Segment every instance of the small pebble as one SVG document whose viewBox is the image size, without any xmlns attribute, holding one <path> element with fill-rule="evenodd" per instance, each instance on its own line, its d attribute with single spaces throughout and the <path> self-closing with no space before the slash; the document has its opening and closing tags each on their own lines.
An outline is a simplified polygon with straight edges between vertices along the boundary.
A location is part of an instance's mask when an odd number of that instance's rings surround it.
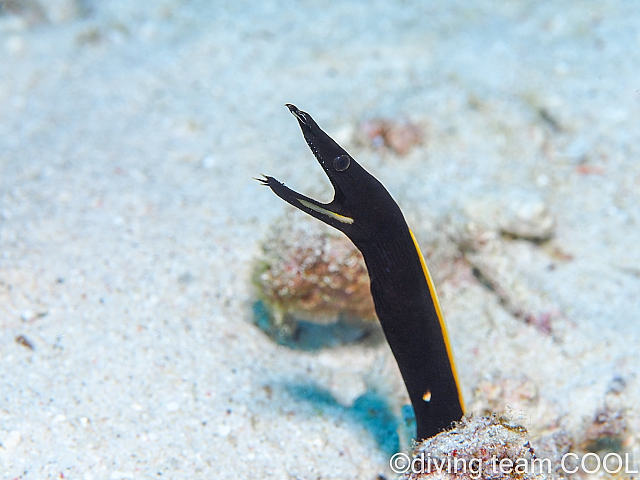
<svg viewBox="0 0 640 480">
<path fill-rule="evenodd" d="M 512 193 L 507 192 L 496 195 L 492 195 L 469 202 L 464 209 L 465 213 L 470 220 L 478 224 L 488 231 L 500 231 L 521 238 L 532 240 L 547 240 L 553 236 L 555 228 L 555 220 L 544 201 L 534 194 Z"/>
<path fill-rule="evenodd" d="M 150 41 L 155 39 L 158 35 L 158 30 L 157 26 L 150 22 L 148 22 L 141 26 L 139 32 L 140 38 L 146 41 Z"/>
<path fill-rule="evenodd" d="M 547 187 L 548 186 L 550 181 L 549 177 L 545 174 L 541 174 L 537 177 L 536 181 L 536 185 L 541 188 Z"/>
<path fill-rule="evenodd" d="M 23 346 L 32 350 L 34 349 L 33 345 L 32 344 L 27 338 L 22 335 L 19 336 L 14 340 L 19 344 Z"/>
<path fill-rule="evenodd" d="M 59 24 L 71 21 L 77 19 L 80 15 L 80 2 L 73 0 L 48 0 L 39 3 L 44 10 L 47 18 L 52 24 Z"/>
<path fill-rule="evenodd" d="M 110 476 L 110 479 L 113 480 L 134 479 L 134 474 L 131 472 L 113 471 Z"/>
<path fill-rule="evenodd" d="M 15 35 L 8 38 L 5 43 L 7 52 L 14 56 L 20 56 L 24 52 L 25 48 L 25 42 L 23 38 L 19 36 Z"/>
<path fill-rule="evenodd" d="M 4 14 L 0 19 L 0 33 L 14 33 L 21 32 L 27 29 L 28 25 L 26 19 L 17 15 L 10 15 Z"/>
<path fill-rule="evenodd" d="M 342 405 L 347 408 L 352 407 L 356 399 L 365 394 L 367 390 L 367 386 L 362 374 L 358 372 L 348 372 L 338 371 L 332 376 L 332 380 L 329 387 L 332 396 Z"/>
<path fill-rule="evenodd" d="M 53 420 L 53 423 L 58 423 L 63 422 L 67 420 L 67 417 L 63 414 L 59 414 L 55 416 Z"/>
<path fill-rule="evenodd" d="M 609 382 L 608 389 L 607 393 L 621 394 L 625 389 L 627 384 L 624 378 L 620 376 L 616 376 Z"/>
<path fill-rule="evenodd" d="M 216 164 L 216 160 L 213 156 L 209 155 L 206 155 L 202 160 L 202 167 L 208 170 L 210 170 L 214 168 Z"/>
<path fill-rule="evenodd" d="M 217 432 L 219 436 L 223 437 L 227 437 L 230 433 L 231 431 L 231 427 L 228 425 L 220 425 L 218 428 Z"/>
<path fill-rule="evenodd" d="M 376 118 L 360 123 L 355 133 L 357 142 L 376 148 L 380 148 L 385 147 L 400 155 L 406 155 L 414 147 L 423 143 L 424 137 L 424 133 L 421 127 L 417 124 L 407 121 L 400 121 L 395 119 L 379 118 Z"/>
<path fill-rule="evenodd" d="M 20 444 L 22 440 L 21 432 L 17 430 L 13 430 L 8 433 L 2 440 L 1 445 L 7 450 L 12 450 Z"/>
<path fill-rule="evenodd" d="M 499 225 L 502 231 L 518 237 L 530 239 L 548 239 L 552 237 L 554 232 L 555 221 L 543 200 L 517 199 L 515 201 L 507 203 L 501 215 Z"/>
</svg>

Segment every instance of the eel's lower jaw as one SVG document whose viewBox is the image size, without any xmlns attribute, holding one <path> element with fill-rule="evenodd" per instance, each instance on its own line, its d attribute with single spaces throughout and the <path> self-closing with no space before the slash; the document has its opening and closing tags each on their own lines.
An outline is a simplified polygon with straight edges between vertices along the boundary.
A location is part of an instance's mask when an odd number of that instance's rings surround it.
<svg viewBox="0 0 640 480">
<path fill-rule="evenodd" d="M 340 230 L 342 226 L 353 224 L 353 218 L 337 213 L 333 210 L 340 210 L 340 206 L 333 202 L 329 204 L 323 204 L 315 200 L 298 193 L 284 185 L 284 184 L 273 177 L 263 175 L 263 178 L 256 178 L 261 184 L 270 188 L 279 197 L 296 208 Z"/>
<path fill-rule="evenodd" d="M 263 174 L 261 174 L 261 178 L 253 177 L 256 180 L 261 183 L 261 185 L 265 186 L 269 186 L 270 181 L 274 180 L 277 181 L 275 178 L 267 176 Z"/>
<path fill-rule="evenodd" d="M 269 187 L 276 195 L 291 204 L 293 204 L 293 202 L 297 196 L 301 196 L 297 192 L 293 191 L 282 182 L 273 177 L 262 174 L 262 178 L 254 178 L 261 183 L 261 185 Z"/>
</svg>

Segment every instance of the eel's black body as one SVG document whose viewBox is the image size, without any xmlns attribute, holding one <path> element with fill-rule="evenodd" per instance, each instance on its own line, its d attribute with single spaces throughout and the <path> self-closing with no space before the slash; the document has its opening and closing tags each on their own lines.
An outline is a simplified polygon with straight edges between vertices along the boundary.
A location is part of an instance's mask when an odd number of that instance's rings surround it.
<svg viewBox="0 0 640 480">
<path fill-rule="evenodd" d="M 428 438 L 449 427 L 463 416 L 463 403 L 459 390 L 445 326 L 434 287 L 416 241 L 397 204 L 382 184 L 365 170 L 315 123 L 311 116 L 292 105 L 286 105 L 297 118 L 307 143 L 328 176 L 335 190 L 335 196 L 331 203 L 323 204 L 295 192 L 272 177 L 265 176 L 261 181 L 288 203 L 345 233 L 363 254 L 371 280 L 371 290 L 376 312 L 400 369 L 412 402 L 416 418 L 418 439 Z"/>
</svg>

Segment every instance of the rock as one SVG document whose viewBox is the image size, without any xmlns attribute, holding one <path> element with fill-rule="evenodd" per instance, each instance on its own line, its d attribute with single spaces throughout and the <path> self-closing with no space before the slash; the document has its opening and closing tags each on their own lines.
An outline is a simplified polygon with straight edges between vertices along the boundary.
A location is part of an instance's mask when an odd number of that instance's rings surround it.
<svg viewBox="0 0 640 480">
<path fill-rule="evenodd" d="M 359 341 L 378 327 L 370 287 L 368 274 L 362 255 L 345 236 L 321 224 L 314 219 L 297 215 L 293 217 L 287 216 L 274 224 L 261 246 L 262 251 L 254 267 L 253 281 L 257 289 L 261 307 L 256 309 L 256 323 L 279 343 L 289 345 L 298 344 L 298 348 L 312 349 Z M 318 328 L 313 325 L 327 327 Z"/>
<path fill-rule="evenodd" d="M 533 462 L 534 452 L 529 440 L 529 435 L 525 428 L 508 418 L 495 416 L 481 417 L 467 416 L 453 428 L 415 445 L 412 459 L 395 456 L 400 462 L 391 465 L 396 473 L 404 473 L 403 480 L 416 480 L 433 479 L 444 480 L 465 478 L 498 480 L 554 478 L 555 469 L 550 465 L 549 471 L 537 472 Z"/>
<path fill-rule="evenodd" d="M 20 444 L 22 440 L 21 432 L 17 430 L 14 430 L 9 432 L 2 438 L 1 445 L 5 450 L 12 450 L 16 448 Z"/>
<path fill-rule="evenodd" d="M 548 208 L 542 200 L 534 199 L 517 199 L 513 202 L 509 202 L 502 211 L 499 220 L 499 226 L 502 231 L 517 237 L 535 240 L 546 240 L 552 237 L 554 232 L 555 221 Z"/>
<path fill-rule="evenodd" d="M 508 193 L 506 192 L 485 197 L 468 203 L 464 208 L 464 212 L 470 220 L 491 231 L 499 231 L 520 238 L 537 241 L 550 239 L 554 234 L 555 220 L 548 207 L 544 201 L 536 195 L 519 192 Z"/>
</svg>

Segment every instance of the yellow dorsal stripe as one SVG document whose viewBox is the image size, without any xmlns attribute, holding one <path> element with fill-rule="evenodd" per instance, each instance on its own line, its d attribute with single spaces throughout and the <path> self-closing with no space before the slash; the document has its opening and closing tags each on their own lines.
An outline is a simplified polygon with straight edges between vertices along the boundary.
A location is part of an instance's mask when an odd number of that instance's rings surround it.
<svg viewBox="0 0 640 480">
<path fill-rule="evenodd" d="M 318 206 L 312 203 L 302 199 L 297 200 L 304 206 L 310 209 L 328 216 L 333 218 L 343 223 L 351 224 L 355 221 L 352 218 L 340 215 L 324 208 Z"/>
<path fill-rule="evenodd" d="M 455 382 L 457 387 L 459 399 L 463 412 L 466 410 L 461 390 L 459 384 L 458 377 L 446 326 L 435 287 L 429 271 L 417 241 L 412 231 L 410 229 L 410 233 L 419 257 L 422 267 L 435 307 L 436 312 L 438 317 L 448 356 Z"/>
</svg>

